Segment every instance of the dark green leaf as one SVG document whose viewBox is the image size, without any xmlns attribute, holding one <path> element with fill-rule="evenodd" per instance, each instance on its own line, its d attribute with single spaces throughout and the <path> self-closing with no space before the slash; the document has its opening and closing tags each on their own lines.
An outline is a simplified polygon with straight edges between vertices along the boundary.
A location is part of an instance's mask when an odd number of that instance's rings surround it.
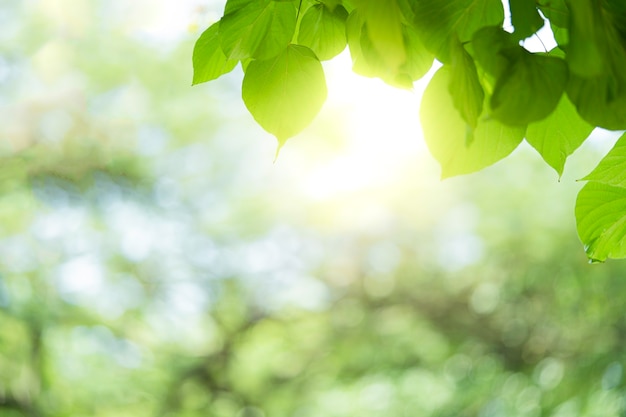
<svg viewBox="0 0 626 417">
<path fill-rule="evenodd" d="M 511 34 L 505 31 L 499 26 L 488 26 L 479 30 L 475 33 L 470 46 L 472 47 L 474 55 L 480 66 L 491 75 L 495 77 L 499 77 L 508 70 L 510 66 L 518 60 L 522 55 L 522 50 Z"/>
<path fill-rule="evenodd" d="M 289 45 L 284 51 L 274 58 L 267 60 L 254 60 L 248 66 L 243 80 L 242 95 L 245 105 L 258 123 L 267 131 L 276 136 L 281 145 L 289 138 L 300 132 L 312 121 L 322 106 L 326 98 L 327 90 L 323 70 L 320 62 L 315 55 L 309 48 L 299 45 Z"/>
<path fill-rule="evenodd" d="M 448 1 L 434 0 L 421 0 L 412 2 L 415 18 L 415 26 L 427 47 L 443 62 L 449 62 L 450 58 L 449 50 L 451 42 L 458 38 L 463 43 L 471 40 L 475 32 L 482 27 L 493 25 L 501 26 L 504 18 L 504 11 L 500 0 L 452 0 Z"/>
<path fill-rule="evenodd" d="M 222 75 L 231 71 L 237 64 L 238 60 L 228 60 L 220 47 L 218 32 L 219 22 L 212 25 L 206 30 L 202 34 L 194 46 L 192 62 L 193 62 L 193 83 L 194 85 L 215 79 Z"/>
<path fill-rule="evenodd" d="M 301 22 L 298 37 L 298 43 L 308 47 L 317 55 L 320 60 L 327 60 L 339 54 L 346 46 L 346 21 L 348 14 L 342 6 L 338 6 L 332 11 L 323 4 L 318 4 L 309 8 L 304 15 Z"/>
<path fill-rule="evenodd" d="M 456 108 L 460 113 L 463 118 L 472 128 L 476 128 L 478 118 L 482 112 L 485 95 L 479 80 L 476 67 L 473 60 L 462 45 L 458 42 L 453 44 L 452 50 L 451 77 L 449 90 Z"/>
<path fill-rule="evenodd" d="M 538 0 L 537 3 L 543 14 L 548 18 L 552 25 L 561 28 L 565 28 L 569 27 L 569 21 L 570 17 L 568 8 L 565 0 Z"/>
<path fill-rule="evenodd" d="M 544 22 L 538 12 L 535 0 L 509 0 L 512 23 L 514 27 L 514 34 L 516 38 L 520 40 L 528 37 L 535 33 L 543 26 Z"/>
<path fill-rule="evenodd" d="M 420 109 L 420 117 L 425 139 L 431 153 L 439 162 L 442 168 L 442 178 L 474 172 L 490 165 L 509 155 L 518 145 L 522 141 L 524 134 L 524 128 L 506 126 L 493 118 L 479 118 L 476 129 L 471 129 L 456 109 L 449 93 L 449 87 L 451 75 L 448 67 L 444 66 L 435 75 L 425 90 Z"/>
<path fill-rule="evenodd" d="M 586 253 L 590 260 L 602 262 L 609 258 L 626 258 L 626 188 L 612 186 L 595 182 L 589 182 L 580 191 L 577 198 L 575 212 L 579 237 L 584 245 Z"/>
<path fill-rule="evenodd" d="M 506 71 L 500 74 L 496 83 L 491 100 L 492 115 L 509 125 L 523 125 L 546 118 L 557 106 L 565 89 L 568 77 L 567 65 L 563 59 L 556 57 L 528 53 L 524 51 L 520 58 L 512 63 Z"/>
<path fill-rule="evenodd" d="M 574 106 L 564 94 L 557 107 L 547 118 L 529 125 L 526 132 L 526 139 L 540 154 L 545 161 L 556 170 L 559 176 L 562 175 L 566 158 L 570 155 L 582 144 L 594 128 L 586 122 L 578 115 Z"/>
<path fill-rule="evenodd" d="M 584 78 L 572 73 L 567 88 L 567 94 L 576 107 L 579 113 L 585 120 L 593 125 L 613 130 L 617 130 L 626 129 L 626 80 L 622 80 L 620 75 L 603 75 L 592 78 Z"/>
<path fill-rule="evenodd" d="M 609 153 L 604 157 L 593 171 L 582 180 L 594 181 L 609 185 L 626 188 L 626 134 L 621 136 Z"/>
<path fill-rule="evenodd" d="M 295 32 L 297 14 L 295 5 L 291 2 L 282 2 L 266 0 L 229 0 L 226 5 L 225 13 L 220 22 L 219 33 L 221 46 L 227 58 L 240 60 L 249 58 L 266 59 L 274 56 L 281 52 L 290 42 Z"/>
</svg>

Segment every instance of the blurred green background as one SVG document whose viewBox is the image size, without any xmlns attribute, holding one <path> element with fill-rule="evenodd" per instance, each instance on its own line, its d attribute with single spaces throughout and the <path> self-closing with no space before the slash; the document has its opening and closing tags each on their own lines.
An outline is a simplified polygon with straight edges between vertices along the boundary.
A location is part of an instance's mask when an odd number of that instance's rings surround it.
<svg viewBox="0 0 626 417">
<path fill-rule="evenodd" d="M 191 50 L 199 32 L 220 15 L 224 2 L 197 0 L 0 0 L 0 416 L 194 417 L 505 416 L 625 416 L 626 262 L 589 265 L 575 233 L 573 209 L 578 182 L 594 165 L 616 136 L 602 131 L 573 157 L 561 181 L 526 145 L 505 161 L 478 174 L 439 182 L 437 166 L 424 149 L 417 120 L 419 95 L 398 91 L 349 74 L 349 56 L 327 65 L 331 97 L 311 128 L 288 143 L 273 163 L 276 141 L 257 126 L 240 103 L 240 69 L 215 83 L 191 88 Z"/>
</svg>

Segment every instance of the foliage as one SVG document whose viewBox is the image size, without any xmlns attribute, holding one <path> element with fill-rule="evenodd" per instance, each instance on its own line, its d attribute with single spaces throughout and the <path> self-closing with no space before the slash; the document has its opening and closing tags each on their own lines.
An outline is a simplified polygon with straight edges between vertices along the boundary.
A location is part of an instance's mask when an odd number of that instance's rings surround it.
<svg viewBox="0 0 626 417">
<path fill-rule="evenodd" d="M 330 60 L 348 45 L 356 74 L 377 77 L 394 86 L 408 88 L 425 74 L 436 59 L 443 64 L 432 79 L 424 95 L 420 115 L 426 141 L 431 152 L 441 165 L 443 177 L 475 172 L 509 155 L 525 137 L 549 165 L 562 175 L 565 161 L 589 136 L 594 127 L 616 130 L 626 129 L 626 9 L 619 0 L 508 0 L 511 28 L 507 28 L 501 0 L 459 0 L 442 2 L 435 0 L 228 0 L 221 20 L 210 27 L 199 39 L 194 52 L 194 83 L 208 81 L 230 71 L 239 59 L 246 71 L 243 84 L 243 97 L 249 111 L 263 128 L 277 137 L 280 145 L 307 126 L 318 112 L 325 97 L 325 82 L 318 60 Z M 626 216 L 619 202 L 622 189 L 604 193 L 606 188 L 590 183 L 581 194 L 576 207 L 579 235 L 591 260 L 603 261 L 608 257 L 625 257 L 620 243 L 626 234 L 626 225 L 618 221 Z M 536 34 L 545 24 L 549 25 L 556 38 L 557 45 L 550 51 L 528 52 L 520 43 Z M 599 184 L 616 182 L 603 168 L 585 179 Z M 600 165 L 622 166 L 625 160 L 613 151 Z M 603 213 L 603 207 L 612 207 L 612 216 L 597 224 L 587 218 Z M 599 241 L 604 242 L 602 250 L 596 249 Z"/>
<path fill-rule="evenodd" d="M 245 108 L 232 100 L 237 88 L 224 83 L 208 91 L 182 88 L 190 74 L 178 63 L 191 53 L 189 36 L 175 42 L 147 37 L 144 26 L 147 11 L 173 2 L 110 0 L 7 3 L 0 45 L 3 144 L 0 207 L 0 409 L 1 417 L 96 417 L 433 416 L 623 416 L 626 408 L 623 294 L 626 290 L 622 262 L 591 269 L 577 250 L 566 201 L 575 195 L 577 185 L 569 180 L 559 185 L 543 181 L 548 172 L 523 146 L 507 166 L 440 183 L 434 177 L 436 168 L 426 156 L 396 169 L 399 180 L 323 199 L 308 197 L 305 183 L 311 166 L 320 170 L 337 151 L 326 143 L 295 142 L 285 163 L 271 164 L 272 147 L 247 141 L 254 127 L 244 119 Z M 378 171 L 379 152 L 363 169 Z M 573 160 L 573 169 L 585 170 L 590 161 Z M 135 22 L 124 12 L 130 4 L 139 13 Z M 620 187 L 617 171 L 608 187 Z M 598 167 L 598 176 L 607 174 L 608 165 Z M 328 133 L 317 125 L 315 135 Z"/>
</svg>

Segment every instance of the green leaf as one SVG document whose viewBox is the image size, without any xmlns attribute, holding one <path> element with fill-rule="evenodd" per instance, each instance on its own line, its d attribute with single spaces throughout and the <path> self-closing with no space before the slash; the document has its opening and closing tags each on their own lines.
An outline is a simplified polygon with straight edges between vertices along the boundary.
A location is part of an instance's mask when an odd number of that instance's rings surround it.
<svg viewBox="0 0 626 417">
<path fill-rule="evenodd" d="M 538 12 L 535 0 L 509 0 L 511 15 L 511 20 L 514 27 L 514 36 L 519 40 L 527 38 L 539 30 L 543 26 L 544 22 Z"/>
<path fill-rule="evenodd" d="M 585 120 L 594 125 L 612 130 L 617 130 L 626 129 L 626 85 L 626 80 L 622 80 L 621 76 L 603 75 L 592 78 L 584 78 L 572 73 L 567 88 L 567 93 L 570 99 L 575 105 L 579 113 Z"/>
<path fill-rule="evenodd" d="M 504 19 L 504 11 L 500 0 L 451 0 L 447 1 L 435 0 L 422 0 L 412 2 L 415 18 L 415 26 L 423 40 L 424 44 L 443 62 L 450 62 L 450 44 L 457 38 L 463 43 L 470 41 L 477 30 L 483 27 L 492 25 L 501 26 Z"/>
<path fill-rule="evenodd" d="M 276 136 L 281 146 L 289 138 L 295 135 L 305 128 L 314 118 L 321 108 L 327 96 L 327 88 L 321 63 L 309 48 L 299 45 L 290 45 L 281 53 L 273 59 L 252 61 L 248 66 L 243 80 L 242 95 L 245 105 L 258 123 L 267 131 Z"/>
<path fill-rule="evenodd" d="M 585 248 L 585 252 L 592 262 L 602 262 L 609 258 L 626 258 L 626 189 L 596 182 L 589 182 L 579 192 L 576 202 L 575 212 L 578 234 Z"/>
<path fill-rule="evenodd" d="M 194 47 L 192 60 L 193 64 L 193 85 L 209 81 L 217 78 L 233 70 L 237 64 L 238 60 L 228 60 L 221 49 L 218 35 L 219 21 L 204 31 L 200 37 L 196 42 Z"/>
<path fill-rule="evenodd" d="M 477 31 L 474 35 L 470 44 L 473 50 L 473 54 L 481 67 L 490 74 L 497 78 L 507 71 L 511 65 L 517 61 L 522 56 L 522 49 L 510 33 L 506 32 L 499 26 L 487 26 Z"/>
<path fill-rule="evenodd" d="M 485 95 L 479 80 L 476 67 L 473 60 L 461 44 L 457 42 L 453 44 L 452 51 L 451 77 L 449 90 L 456 108 L 460 113 L 463 118 L 472 128 L 476 128 L 478 118 L 482 112 Z"/>
<path fill-rule="evenodd" d="M 354 72 L 367 77 L 379 77 L 389 84 L 401 88 L 412 88 L 412 82 L 422 77 L 431 68 L 434 57 L 424 46 L 414 30 L 407 26 L 401 26 L 405 51 L 405 61 L 397 68 L 390 65 L 388 61 L 377 52 L 369 36 L 369 31 L 362 18 L 359 10 L 354 10 L 349 16 L 346 23 L 346 31 L 352 59 Z"/>
<path fill-rule="evenodd" d="M 593 127 L 583 120 L 577 113 L 575 107 L 564 94 L 555 110 L 546 118 L 540 121 L 529 124 L 526 133 L 526 139 L 539 153 L 542 157 L 550 166 L 554 168 L 560 177 L 562 175 L 565 162 L 568 156 L 572 154 L 585 140 L 589 136 L 593 129 Z"/>
<path fill-rule="evenodd" d="M 336 6 L 332 12 L 327 6 L 320 4 L 316 4 L 308 9 L 304 15 L 301 22 L 298 37 L 298 43 L 308 47 L 317 55 L 320 60 L 327 60 L 339 54 L 346 46 L 346 20 L 348 16 L 347 11 L 341 6 Z"/>
<path fill-rule="evenodd" d="M 568 76 L 568 69 L 564 60 L 557 57 L 534 54 L 524 51 L 520 58 L 512 63 L 506 71 L 500 74 L 496 83 L 490 102 L 493 116 L 510 125 L 523 125 L 546 118 L 557 106 L 566 87 Z"/>
<path fill-rule="evenodd" d="M 570 16 L 569 15 L 569 10 L 566 3 L 566 0 L 538 0 L 537 3 L 542 12 L 550 22 L 551 24 L 559 28 L 568 28 Z"/>
<path fill-rule="evenodd" d="M 362 49 L 361 44 L 362 32 L 364 23 L 359 11 L 355 9 L 350 14 L 346 22 L 346 32 L 347 40 L 353 64 L 353 71 L 358 74 L 368 77 L 375 77 L 376 73 L 367 62 Z"/>
<path fill-rule="evenodd" d="M 407 74 L 410 79 L 414 81 L 421 78 L 429 71 L 433 64 L 434 59 L 434 55 L 425 47 L 414 28 L 410 26 L 403 26 L 403 34 L 406 51 L 406 61 L 400 68 L 400 73 Z"/>
<path fill-rule="evenodd" d="M 604 158 L 600 162 L 592 172 L 586 176 L 583 180 L 594 181 L 613 186 L 626 188 L 626 134 L 621 136 L 614 146 Z"/>
<path fill-rule="evenodd" d="M 449 67 L 444 66 L 435 75 L 425 90 L 420 109 L 420 117 L 425 139 L 431 153 L 441 165 L 443 178 L 474 172 L 493 164 L 511 153 L 519 144 L 522 140 L 524 135 L 524 128 L 507 126 L 492 118 L 479 118 L 476 129 L 471 129 L 456 109 L 449 93 L 449 87 L 451 76 Z"/>
<path fill-rule="evenodd" d="M 567 58 L 570 70 L 575 74 L 584 77 L 595 77 L 606 74 L 610 69 L 607 64 L 607 52 L 611 22 L 605 21 L 602 9 L 596 0 L 577 0 L 568 2 L 570 7 L 569 44 L 567 50 Z"/>
<path fill-rule="evenodd" d="M 399 5 L 396 0 L 358 0 L 354 2 L 366 27 L 367 35 L 376 54 L 381 57 L 384 62 L 386 67 L 395 72 L 406 60 L 406 54 L 402 29 L 403 24 L 402 22 L 403 16 Z"/>
<path fill-rule="evenodd" d="M 297 15 L 296 7 L 293 2 L 282 2 L 267 0 L 229 0 L 226 5 L 225 13 L 221 20 L 219 28 L 220 43 L 225 55 L 230 59 L 242 60 L 247 58 L 266 59 L 277 55 L 289 44 L 295 32 Z"/>
</svg>

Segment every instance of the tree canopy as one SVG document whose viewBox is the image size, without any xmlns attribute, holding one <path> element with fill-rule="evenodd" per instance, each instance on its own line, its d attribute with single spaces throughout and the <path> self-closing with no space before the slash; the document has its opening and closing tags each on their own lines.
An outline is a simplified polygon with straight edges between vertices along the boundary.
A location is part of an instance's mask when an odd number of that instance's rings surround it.
<svg viewBox="0 0 626 417">
<path fill-rule="evenodd" d="M 200 35 L 193 52 L 194 84 L 213 80 L 232 70 L 240 63 L 244 71 L 242 94 L 244 103 L 256 121 L 279 140 L 279 147 L 313 121 L 325 100 L 327 92 L 322 61 L 331 59 L 349 47 L 355 74 L 378 78 L 395 87 L 412 89 L 413 83 L 426 75 L 436 61 L 442 64 L 430 81 L 422 98 L 420 117 L 426 143 L 441 166 L 443 178 L 477 171 L 507 157 L 525 139 L 560 176 L 567 158 L 589 137 L 593 129 L 626 130 L 626 6 L 621 0 L 508 0 L 508 17 L 500 0 L 267 0 L 227 0 L 222 18 Z M 626 142 L 623 136 L 594 170 L 583 179 L 587 184 L 580 190 L 575 211 L 578 233 L 591 262 L 626 257 Z M 549 25 L 557 45 L 551 49 L 533 53 L 523 47 L 524 40 L 535 35 L 545 25 Z"/>
</svg>

